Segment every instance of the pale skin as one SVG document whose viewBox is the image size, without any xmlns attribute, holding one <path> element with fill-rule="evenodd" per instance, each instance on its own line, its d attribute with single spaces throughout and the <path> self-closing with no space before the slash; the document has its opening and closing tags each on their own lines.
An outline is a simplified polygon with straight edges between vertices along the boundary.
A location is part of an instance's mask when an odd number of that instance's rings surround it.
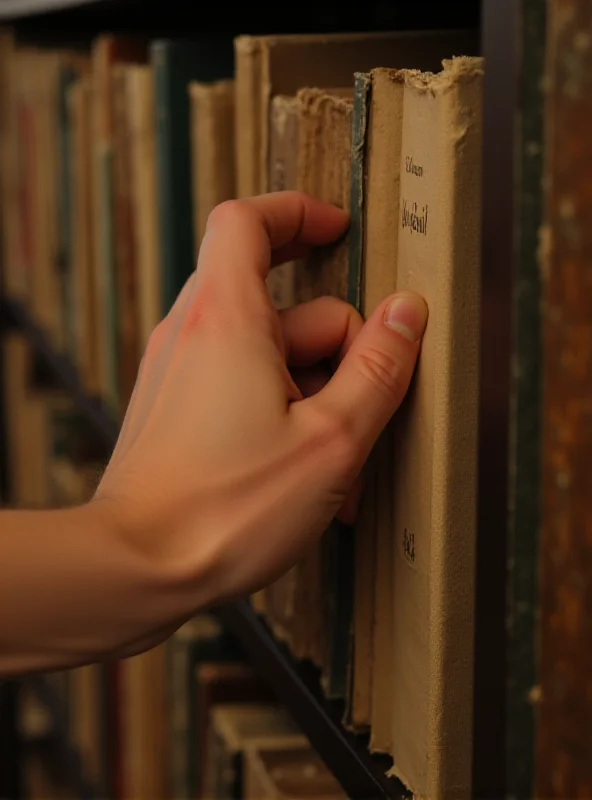
<svg viewBox="0 0 592 800">
<path fill-rule="evenodd" d="M 272 307 L 264 281 L 271 266 L 301 255 L 311 246 L 332 242 L 344 232 L 349 221 L 343 212 L 295 191 L 224 203 L 211 214 L 196 268 L 167 317 L 156 327 L 147 347 L 116 447 L 92 500 L 83 506 L 64 510 L 0 512 L 0 677 L 72 666 L 136 654 L 162 641 L 199 610 L 252 592 L 285 572 L 335 515 L 353 522 L 362 468 L 379 434 L 402 401 L 412 376 L 427 318 L 427 307 L 419 296 L 407 292 L 387 298 L 365 323 L 349 304 L 327 297 L 278 313 Z M 324 366 L 329 358 L 336 367 L 332 376 Z"/>
</svg>

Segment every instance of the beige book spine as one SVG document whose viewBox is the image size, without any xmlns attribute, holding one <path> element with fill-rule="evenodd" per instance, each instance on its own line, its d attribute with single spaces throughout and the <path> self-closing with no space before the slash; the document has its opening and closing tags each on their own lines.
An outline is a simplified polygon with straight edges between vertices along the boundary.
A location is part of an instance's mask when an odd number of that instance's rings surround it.
<svg viewBox="0 0 592 800">
<path fill-rule="evenodd" d="M 444 62 L 444 70 L 437 74 L 409 74 L 405 83 L 401 175 L 398 288 L 418 291 L 428 302 L 430 315 L 413 386 L 396 420 L 398 436 L 394 501 L 395 534 L 394 585 L 393 753 L 395 774 L 420 798 L 470 797 L 471 767 L 475 544 L 479 302 L 481 128 L 482 59 L 460 58 Z"/>
<path fill-rule="evenodd" d="M 140 332 L 139 343 L 142 351 L 146 348 L 150 335 L 161 319 L 161 279 L 156 166 L 155 111 L 154 84 L 152 67 L 145 65 L 127 65 L 126 72 L 129 124 L 131 134 L 132 208 L 132 223 L 137 257 L 136 261 L 137 271 L 136 277 L 138 312 Z"/>
<path fill-rule="evenodd" d="M 278 95 L 271 99 L 269 123 L 270 132 L 268 172 L 267 179 L 269 191 L 274 192 L 296 188 L 297 178 L 299 101 L 297 97 Z M 274 306 L 279 309 L 290 308 L 294 303 L 294 278 L 296 265 L 293 261 L 274 268 L 267 277 L 267 284 Z"/>
<path fill-rule="evenodd" d="M 192 192 L 196 249 L 195 260 L 197 261 L 200 245 L 204 235 L 209 214 L 219 204 L 236 196 L 235 143 L 235 131 L 234 116 L 235 94 L 234 81 L 223 80 L 212 83 L 191 83 L 189 87 L 190 101 L 191 131 Z"/>
<path fill-rule="evenodd" d="M 400 171 L 404 81 L 401 72 L 383 68 L 371 71 L 371 95 L 367 134 L 366 169 L 366 187 L 364 213 L 364 317 L 370 316 L 384 299 L 397 289 L 398 224 L 393 224 L 399 217 Z M 394 437 L 393 426 L 389 424 L 376 446 L 373 461 L 374 496 L 375 502 L 374 537 L 375 545 L 373 643 L 374 672 L 372 679 L 371 720 L 371 749 L 375 752 L 391 752 L 391 726 L 393 649 L 393 528 L 392 485 Z"/>
<path fill-rule="evenodd" d="M 263 42 L 251 36 L 242 36 L 235 39 L 235 109 L 236 185 L 237 197 L 248 197 L 262 192 L 259 155 L 262 151 L 263 141 L 263 127 L 261 123 L 262 108 L 261 91 L 262 71 L 264 59 Z"/>
<path fill-rule="evenodd" d="M 300 113 L 298 139 L 298 188 L 317 198 L 349 210 L 350 190 L 350 164 L 352 99 L 337 93 L 308 88 L 298 91 Z M 322 540 L 310 546 L 299 563 L 294 601 L 296 621 L 294 636 L 294 648 L 297 656 L 309 658 L 320 667 L 328 666 L 328 640 L 325 622 L 328 600 L 327 594 L 333 587 L 324 586 L 324 560 L 326 548 Z M 332 295 L 343 299 L 347 299 L 349 267 L 347 237 L 328 247 L 319 248 L 297 267 L 295 285 L 295 300 L 305 302 L 321 295 Z"/>
</svg>

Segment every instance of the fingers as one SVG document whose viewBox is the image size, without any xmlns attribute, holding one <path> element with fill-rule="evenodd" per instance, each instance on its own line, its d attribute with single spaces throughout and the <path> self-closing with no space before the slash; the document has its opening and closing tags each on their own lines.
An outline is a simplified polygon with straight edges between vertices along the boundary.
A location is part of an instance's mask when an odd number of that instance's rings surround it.
<svg viewBox="0 0 592 800">
<path fill-rule="evenodd" d="M 363 326 L 362 318 L 351 305 L 332 297 L 322 297 L 280 312 L 280 320 L 286 348 L 286 359 L 289 366 L 294 367 L 308 366 L 333 357 L 340 361 Z"/>
<path fill-rule="evenodd" d="M 412 292 L 402 292 L 384 301 L 364 326 L 326 387 L 308 401 L 324 412 L 323 419 L 334 418 L 337 430 L 346 430 L 353 441 L 354 457 L 360 462 L 354 466 L 361 467 L 379 435 L 404 398 L 414 370 L 428 316 L 427 306 L 422 298 Z"/>
<path fill-rule="evenodd" d="M 266 194 L 246 199 L 228 201 L 218 206 L 210 215 L 200 251 L 198 262 L 199 272 L 212 272 L 219 275 L 232 271 L 233 279 L 240 280 L 240 276 L 266 278 L 272 261 L 272 255 L 275 250 L 283 262 L 304 253 L 307 246 L 326 244 L 334 240 L 344 233 L 348 223 L 348 217 L 342 210 L 297 191 L 287 191 Z"/>
</svg>

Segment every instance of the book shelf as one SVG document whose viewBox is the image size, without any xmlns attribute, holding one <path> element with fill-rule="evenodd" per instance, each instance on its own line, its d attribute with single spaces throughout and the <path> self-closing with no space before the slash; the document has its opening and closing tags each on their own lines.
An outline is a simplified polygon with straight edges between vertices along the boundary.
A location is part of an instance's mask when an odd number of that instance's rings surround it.
<svg viewBox="0 0 592 800">
<path fill-rule="evenodd" d="M 229 23 L 220 4 L 208 4 L 202 21 L 207 30 L 246 33 L 428 28 L 479 27 L 485 61 L 482 232 L 482 327 L 480 412 L 473 770 L 474 798 L 533 797 L 535 780 L 549 797 L 555 752 L 566 751 L 573 779 L 581 778 L 580 786 L 592 787 L 589 756 L 575 745 L 569 750 L 562 739 L 561 705 L 557 701 L 545 717 L 545 757 L 536 758 L 535 737 L 542 735 L 532 688 L 536 688 L 538 670 L 551 681 L 555 662 L 552 646 L 544 652 L 545 670 L 537 660 L 539 590 L 537 583 L 540 527 L 542 375 L 545 356 L 542 338 L 544 293 L 537 256 L 538 234 L 543 218 L 543 99 L 547 4 L 542 0 L 472 0 L 416 3 L 372 0 L 363 8 L 313 1 L 299 5 L 298 18 L 269 10 L 265 3 L 243 4 Z M 368 755 L 364 738 L 351 736 L 340 723 L 340 706 L 324 701 L 316 674 L 295 661 L 245 601 L 215 611 L 222 624 L 239 641 L 250 660 L 288 709 L 351 798 L 402 798 L 401 784 L 384 778 L 385 762 Z M 0 23 L 14 23 L 24 38 L 55 40 L 90 37 L 100 30 L 132 29 L 140 18 L 146 30 L 187 33 L 193 24 L 188 9 L 193 6 L 181 0 L 140 2 L 136 0 L 0 0 Z M 71 364 L 51 347 L 42 330 L 19 303 L 0 297 L 0 334 L 17 328 L 31 343 L 48 376 L 69 393 L 108 452 L 116 441 L 118 427 L 99 401 L 86 395 Z M 15 800 L 21 796 L 18 766 L 20 745 L 16 723 L 18 682 L 0 683 L 0 797 Z M 54 718 L 54 745 L 78 798 L 96 796 L 65 736 L 59 704 L 44 680 L 35 679 L 36 690 Z M 591 725 L 592 706 L 585 698 L 586 672 L 582 669 L 572 685 L 580 689 L 580 709 L 572 716 Z M 587 155 L 586 176 L 590 180 L 592 136 L 582 138 L 580 153 Z M 553 543 L 552 514 L 568 513 L 558 505 L 549 508 L 548 537 Z M 557 147 L 569 142 L 570 130 L 561 127 Z M 552 576 L 558 590 L 570 577 L 558 573 Z M 542 620 L 543 634 L 552 630 L 550 614 Z M 592 647 L 581 642 L 581 664 Z M 563 397 L 558 390 L 548 395 L 559 405 Z M 548 572 L 560 570 L 546 555 Z M 583 14 L 584 0 L 569 3 Z M 580 505 L 581 519 L 590 512 Z"/>
</svg>

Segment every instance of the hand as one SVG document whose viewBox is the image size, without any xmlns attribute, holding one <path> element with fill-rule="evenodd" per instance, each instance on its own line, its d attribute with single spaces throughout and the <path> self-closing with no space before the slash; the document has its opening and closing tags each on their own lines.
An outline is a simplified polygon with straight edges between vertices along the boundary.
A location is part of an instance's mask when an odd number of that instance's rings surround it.
<svg viewBox="0 0 592 800">
<path fill-rule="evenodd" d="M 149 342 L 116 448 L 94 499 L 111 516 L 124 538 L 157 567 L 168 600 L 161 605 L 162 623 L 189 617 L 196 609 L 254 591 L 284 573 L 338 512 L 351 519 L 353 487 L 373 444 L 402 400 L 411 379 L 428 313 L 424 301 L 410 292 L 386 299 L 365 324 L 349 304 L 325 297 L 277 314 L 271 304 L 264 280 L 271 265 L 302 256 L 309 247 L 334 241 L 348 227 L 345 213 L 294 191 L 223 203 L 211 213 L 196 270 Z M 330 358 L 339 364 L 330 380 L 318 366 Z"/>
</svg>

